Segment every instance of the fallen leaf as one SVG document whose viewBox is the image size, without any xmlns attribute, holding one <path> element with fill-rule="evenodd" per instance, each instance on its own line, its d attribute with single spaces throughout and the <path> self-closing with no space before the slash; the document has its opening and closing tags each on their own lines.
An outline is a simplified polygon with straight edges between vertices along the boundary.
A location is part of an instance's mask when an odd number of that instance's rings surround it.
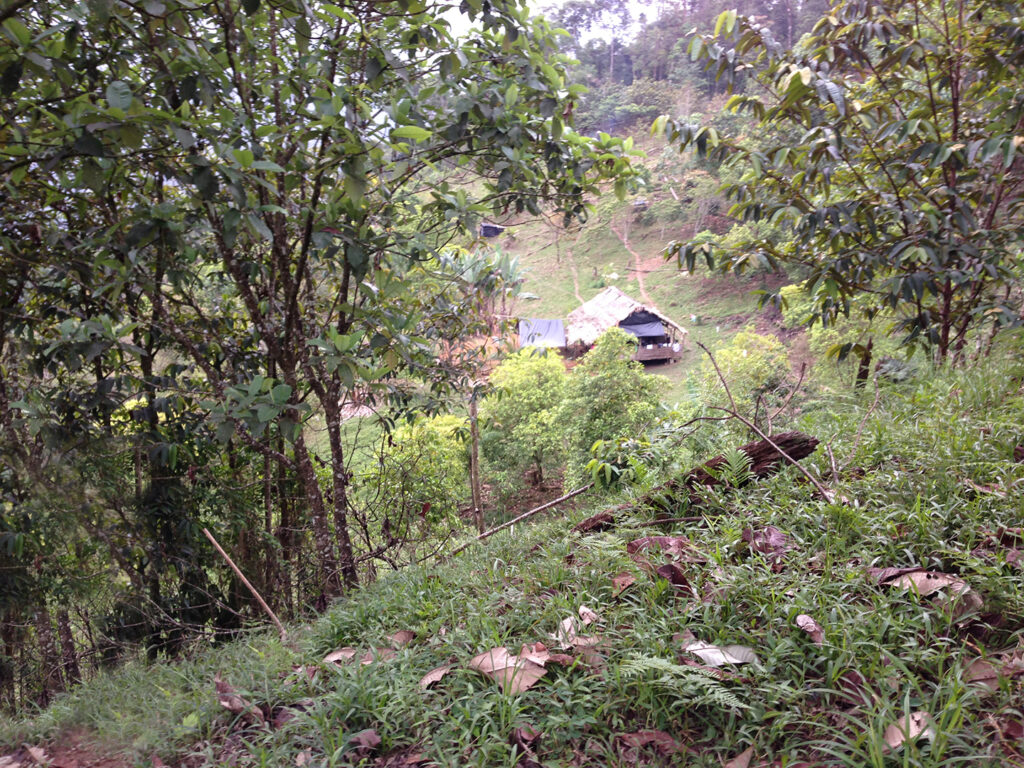
<svg viewBox="0 0 1024 768">
<path fill-rule="evenodd" d="M 930 595 L 942 589 L 948 588 L 953 592 L 965 592 L 970 589 L 963 580 L 955 576 L 941 572 L 919 571 L 913 571 L 901 575 L 889 581 L 889 585 L 900 589 L 917 591 L 923 597 Z"/>
<path fill-rule="evenodd" d="M 599 621 L 599 617 L 597 613 L 585 606 L 581 605 L 578 610 L 578 614 L 584 626 Z"/>
<path fill-rule="evenodd" d="M 433 669 L 421 678 L 419 685 L 421 688 L 426 689 L 431 685 L 439 681 L 449 673 L 453 669 L 452 665 L 445 665 Z"/>
<path fill-rule="evenodd" d="M 221 706 L 234 714 L 242 716 L 247 721 L 253 723 L 263 723 L 265 719 L 262 711 L 257 707 L 238 695 L 230 685 L 221 679 L 219 674 L 214 677 L 215 688 L 218 695 L 218 701 Z"/>
<path fill-rule="evenodd" d="M 769 560 L 779 562 L 790 548 L 787 536 L 779 529 L 774 526 L 768 526 L 763 529 L 757 530 L 748 527 L 741 532 L 742 539 L 748 546 L 751 551 L 767 555 Z"/>
<path fill-rule="evenodd" d="M 996 667 L 990 662 L 981 658 L 977 658 L 969 664 L 964 673 L 964 679 L 970 682 L 979 684 L 993 691 L 998 690 L 998 683 L 999 673 Z"/>
<path fill-rule="evenodd" d="M 516 694 L 527 690 L 543 677 L 546 672 L 544 666 L 535 662 L 512 655 L 506 647 L 497 647 L 478 655 L 469 661 L 469 667 L 486 675 L 502 685 L 503 691 L 507 694 Z"/>
<path fill-rule="evenodd" d="M 25 748 L 32 762 L 39 765 L 48 765 L 50 761 L 46 752 L 43 748 L 25 745 Z"/>
<path fill-rule="evenodd" d="M 669 757 L 679 752 L 686 751 L 685 747 L 681 745 L 668 733 L 658 730 L 646 730 L 636 732 L 616 735 L 615 740 L 624 759 L 631 763 L 639 763 L 638 751 L 645 747 L 652 747 L 660 756 Z"/>
<path fill-rule="evenodd" d="M 801 614 L 796 617 L 795 622 L 798 627 L 807 634 L 815 644 L 820 646 L 823 642 L 824 632 L 823 628 L 810 616 L 806 614 Z"/>
<path fill-rule="evenodd" d="M 349 661 L 355 658 L 357 652 L 356 648 L 346 647 L 334 651 L 326 655 L 323 660 L 324 663 L 334 663 L 336 664 L 343 661 Z"/>
<path fill-rule="evenodd" d="M 303 750 L 297 755 L 295 759 L 295 764 L 300 768 L 308 764 L 311 758 L 311 751 L 307 750 Z"/>
<path fill-rule="evenodd" d="M 617 597 L 619 595 L 630 586 L 636 582 L 636 577 L 626 571 L 611 578 L 611 581 L 614 589 L 613 596 Z"/>
<path fill-rule="evenodd" d="M 548 637 L 555 641 L 558 647 L 562 649 L 571 649 L 575 644 L 579 636 L 579 632 L 583 624 L 588 624 L 591 622 L 582 622 L 574 616 L 569 616 L 561 621 L 555 633 L 548 635 Z"/>
<path fill-rule="evenodd" d="M 724 764 L 723 768 L 748 768 L 752 760 L 754 752 L 753 747 L 750 747 Z"/>
<path fill-rule="evenodd" d="M 361 665 L 369 665 L 376 661 L 388 661 L 397 658 L 397 654 L 395 650 L 390 648 L 377 648 L 367 651 L 360 659 Z"/>
<path fill-rule="evenodd" d="M 915 741 L 920 738 L 934 739 L 935 734 L 930 715 L 925 711 L 920 711 L 908 714 L 901 723 L 897 722 L 888 726 L 884 733 L 883 738 L 890 749 L 896 749 L 909 741 Z"/>
<path fill-rule="evenodd" d="M 405 646 L 411 643 L 416 637 L 415 633 L 409 630 L 401 630 L 394 633 L 387 638 L 393 647 L 397 648 Z"/>
<path fill-rule="evenodd" d="M 20 761 L 15 759 L 11 754 L 7 756 L 0 756 L 0 768 L 21 768 L 23 764 Z"/>
<path fill-rule="evenodd" d="M 648 536 L 635 539 L 627 544 L 626 549 L 628 554 L 633 555 L 650 549 L 659 548 L 666 554 L 674 559 L 692 562 L 702 562 L 706 560 L 686 537 L 660 536 Z"/>
<path fill-rule="evenodd" d="M 747 647 L 738 645 L 718 646 L 695 641 L 684 646 L 682 650 L 699 656 L 708 666 L 717 667 L 727 663 L 732 664 L 757 663 L 757 657 L 753 650 Z"/>
<path fill-rule="evenodd" d="M 356 754 L 361 755 L 365 755 L 375 749 L 380 745 L 382 740 L 375 729 L 365 729 L 354 734 L 350 740 L 350 744 L 354 746 Z"/>
<path fill-rule="evenodd" d="M 675 588 L 695 594 L 684 573 L 679 567 L 673 563 L 669 563 L 661 566 L 656 569 L 656 574 L 667 581 Z"/>
</svg>

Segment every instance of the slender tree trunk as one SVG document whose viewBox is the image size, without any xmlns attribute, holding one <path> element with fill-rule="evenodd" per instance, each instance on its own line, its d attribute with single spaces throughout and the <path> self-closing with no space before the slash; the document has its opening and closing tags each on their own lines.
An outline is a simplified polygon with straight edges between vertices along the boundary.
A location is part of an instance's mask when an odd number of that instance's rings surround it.
<svg viewBox="0 0 1024 768">
<path fill-rule="evenodd" d="M 870 370 L 872 357 L 873 337 L 868 340 L 863 353 L 860 357 L 855 385 L 858 389 L 864 387 L 870 375 Z"/>
<path fill-rule="evenodd" d="M 36 637 L 38 649 L 39 673 L 39 680 L 40 686 L 37 698 L 38 703 L 45 707 L 50 703 L 52 694 L 64 691 L 64 682 L 61 672 L 61 663 L 52 628 L 51 617 L 44 602 L 36 610 L 35 619 Z"/>
<path fill-rule="evenodd" d="M 479 443 L 478 410 L 475 391 L 471 396 L 469 402 L 470 436 L 471 440 L 470 461 L 470 478 L 474 520 L 479 533 L 483 533 L 485 529 L 479 469 Z"/>
<path fill-rule="evenodd" d="M 78 656 L 73 636 L 69 615 L 66 609 L 58 611 L 57 623 L 62 655 L 64 677 L 69 687 L 81 683 L 81 674 L 78 662 Z"/>
<path fill-rule="evenodd" d="M 348 502 L 347 490 L 349 479 L 345 464 L 345 454 L 341 438 L 341 416 L 337 392 L 330 392 L 329 403 L 324 405 L 331 452 L 333 496 L 333 512 L 335 527 L 335 536 L 339 549 L 339 560 L 342 577 L 346 586 L 350 588 L 358 586 L 359 581 L 347 522 Z"/>
<path fill-rule="evenodd" d="M 308 450 L 300 432 L 294 444 L 294 453 L 299 477 L 309 509 L 321 589 L 326 597 L 333 597 L 341 594 L 342 590 L 333 543 L 331 538 L 324 500 Z"/>
</svg>

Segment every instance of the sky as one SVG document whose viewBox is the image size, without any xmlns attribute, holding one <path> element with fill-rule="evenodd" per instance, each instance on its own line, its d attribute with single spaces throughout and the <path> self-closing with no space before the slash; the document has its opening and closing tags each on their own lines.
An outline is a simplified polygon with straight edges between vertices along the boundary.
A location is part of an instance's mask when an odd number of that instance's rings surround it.
<svg viewBox="0 0 1024 768">
<path fill-rule="evenodd" d="M 662 2 L 645 2 L 641 0 L 628 0 L 627 4 L 632 19 L 632 23 L 623 36 L 623 30 L 617 27 L 613 31 L 629 40 L 637 33 L 639 26 L 637 20 L 641 14 L 646 14 L 649 19 L 656 17 L 659 13 Z M 462 36 L 471 26 L 468 18 L 453 8 L 445 14 L 451 25 L 454 34 Z M 542 13 L 545 9 L 562 4 L 560 0 L 527 0 L 527 4 L 535 14 Z M 608 37 L 613 30 L 606 28 L 597 28 L 584 35 L 581 42 L 585 42 L 590 39 Z"/>
</svg>

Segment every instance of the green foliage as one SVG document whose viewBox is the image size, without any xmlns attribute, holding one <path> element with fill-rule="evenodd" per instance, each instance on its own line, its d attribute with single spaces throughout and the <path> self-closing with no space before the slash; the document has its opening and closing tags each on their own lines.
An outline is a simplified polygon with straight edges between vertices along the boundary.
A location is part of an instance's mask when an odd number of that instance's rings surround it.
<svg viewBox="0 0 1024 768">
<path fill-rule="evenodd" d="M 754 233 L 730 253 L 707 243 L 672 243 L 667 251 L 689 269 L 700 259 L 737 272 L 757 264 L 797 263 L 809 269 L 808 286 L 823 317 L 893 315 L 892 329 L 905 343 L 926 346 L 940 358 L 962 357 L 970 332 L 987 325 L 996 328 L 1017 322 L 1017 308 L 1006 300 L 1019 276 L 1022 146 L 1017 134 L 1024 105 L 1019 98 L 1024 76 L 1024 27 L 1014 5 L 960 0 L 915 3 L 911 14 L 903 2 L 840 3 L 794 51 L 781 46 L 759 21 L 729 12 L 720 16 L 714 35 L 693 38 L 690 54 L 731 85 L 755 71 L 763 89 L 732 96 L 730 108 L 751 112 L 757 128 L 739 137 L 669 119 L 659 122 L 679 149 L 692 149 L 742 174 L 725 189 L 734 204 L 730 214 L 743 221 L 765 221 L 787 232 L 782 242 Z"/>
<path fill-rule="evenodd" d="M 590 461 L 592 448 L 596 442 L 635 435 L 653 423 L 657 413 L 659 396 L 668 384 L 666 378 L 647 374 L 639 362 L 631 360 L 636 348 L 636 338 L 616 327 L 605 332 L 571 372 L 558 418 L 564 429 L 567 441 L 568 463 L 565 486 L 574 487 L 590 479 L 586 468 Z"/>
<path fill-rule="evenodd" d="M 713 354 L 719 370 L 726 382 L 738 408 L 742 411 L 751 409 L 759 396 L 767 395 L 782 385 L 790 369 L 786 348 L 774 335 L 759 335 L 750 326 L 734 336 L 727 344 L 716 349 Z M 705 358 L 700 365 L 699 382 L 703 402 L 721 406 L 729 406 L 729 398 L 711 361 Z"/>
<path fill-rule="evenodd" d="M 940 370 L 901 385 L 882 384 L 877 395 L 846 389 L 806 401 L 797 428 L 832 438 L 833 461 L 822 450 L 805 460 L 808 470 L 828 480 L 837 500 L 825 501 L 787 471 L 730 491 L 728 501 L 695 525 L 658 522 L 628 494 L 614 500 L 615 528 L 580 536 L 571 526 L 607 506 L 576 509 L 490 537 L 443 564 L 402 569 L 338 600 L 310 628 L 290 626 L 291 644 L 259 634 L 171 665 L 138 665 L 95 680 L 28 720 L 0 720 L 0 744 L 11 749 L 75 729 L 125 749 L 127 761 L 151 762 L 154 750 L 168 763 L 222 766 L 227 749 L 243 765 L 287 765 L 308 749 L 311 763 L 359 763 L 352 737 L 367 727 L 378 731 L 382 755 L 412 748 L 436 765 L 515 765 L 520 757 L 507 735 L 525 722 L 545 735 L 537 747 L 538 763 L 570 763 L 583 752 L 596 765 L 623 765 L 622 736 L 655 729 L 687 736 L 684 765 L 718 768 L 752 745 L 760 759 L 785 765 L 821 759 L 848 767 L 1004 765 L 1003 753 L 993 753 L 993 725 L 1012 727 L 1019 719 L 1019 677 L 1012 660 L 1004 668 L 999 652 L 1018 647 L 1024 619 L 1024 596 L 1013 544 L 1004 541 L 1020 523 L 1018 489 L 1024 469 L 1012 456 L 1024 423 L 1021 347 L 999 347 L 986 366 L 966 371 Z M 537 685 L 518 695 L 504 695 L 492 681 L 467 667 L 469 659 L 494 647 L 541 643 L 584 604 L 601 616 L 585 633 L 599 641 L 587 663 L 551 664 Z M 919 568 L 957 575 L 984 604 L 956 614 L 947 589 L 928 596 L 877 582 L 867 567 Z M 209 682 L 217 673 L 247 701 L 282 715 L 275 728 L 247 727 L 245 739 L 233 737 L 244 721 L 218 704 Z M 629 542 L 655 536 L 685 536 L 685 556 L 672 559 L 701 600 L 646 571 L 671 559 L 660 547 L 629 553 Z M 702 643 L 751 648 L 758 661 L 713 670 L 684 648 L 686 630 Z M 369 664 L 323 664 L 324 653 L 346 646 L 362 651 L 389 646 L 396 630 L 414 631 L 414 641 Z M 935 735 L 886 749 L 885 732 L 911 712 L 928 712 Z M 750 549 L 742 532 L 776 526 L 790 546 L 776 561 Z M 991 689 L 969 678 L 979 657 L 1003 671 Z M 800 615 L 811 616 L 824 630 L 820 646 L 796 623 Z M 439 665 L 453 665 L 448 675 L 425 691 L 417 682 Z M 714 431 L 704 457 L 723 452 L 724 436 Z M 636 581 L 621 591 L 611 579 L 624 573 Z M 650 746 L 637 750 L 641 758 L 659 758 Z"/>
<path fill-rule="evenodd" d="M 468 450 L 466 439 L 468 427 L 466 418 L 452 415 L 432 417 L 421 417 L 402 425 L 383 438 L 376 466 L 366 469 L 354 478 L 353 491 L 357 507 L 372 521 L 377 534 L 373 539 L 402 552 L 402 556 L 391 555 L 393 560 L 414 557 L 416 545 L 461 526 L 458 511 L 469 495 Z"/>
<path fill-rule="evenodd" d="M 481 417 L 486 423 L 482 442 L 489 475 L 496 480 L 504 496 L 521 487 L 525 473 L 530 472 L 534 485 L 543 482 L 545 473 L 561 465 L 564 454 L 565 431 L 558 417 L 568 377 L 563 362 L 557 354 L 531 349 L 524 349 L 504 360 L 492 373 L 489 380 L 495 391 L 485 399 L 481 407 Z"/>
</svg>

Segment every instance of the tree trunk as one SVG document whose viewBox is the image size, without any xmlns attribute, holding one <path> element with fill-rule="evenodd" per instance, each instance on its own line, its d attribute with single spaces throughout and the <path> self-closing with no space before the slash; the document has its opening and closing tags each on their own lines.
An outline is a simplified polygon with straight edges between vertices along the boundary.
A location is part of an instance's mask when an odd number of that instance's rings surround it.
<svg viewBox="0 0 1024 768">
<path fill-rule="evenodd" d="M 62 655 L 64 677 L 68 686 L 76 685 L 81 682 L 81 674 L 78 662 L 78 656 L 73 636 L 70 619 L 66 608 L 58 612 L 57 623 Z"/>
<path fill-rule="evenodd" d="M 359 580 L 347 522 L 348 503 L 347 490 L 349 478 L 345 463 L 345 455 L 341 437 L 341 414 L 336 395 L 332 393 L 333 401 L 324 406 L 327 419 L 327 427 L 331 452 L 333 499 L 333 514 L 335 526 L 335 538 L 338 544 L 340 555 L 339 559 L 342 578 L 346 587 L 351 588 L 358 586 Z"/>
<path fill-rule="evenodd" d="M 485 525 L 482 504 L 482 498 L 479 469 L 479 444 L 478 411 L 475 390 L 469 401 L 470 436 L 471 440 L 470 461 L 470 478 L 474 520 L 479 534 L 485 531 Z"/>
<path fill-rule="evenodd" d="M 873 336 L 868 341 L 860 358 L 855 385 L 858 389 L 864 387 L 870 375 L 870 369 L 872 357 L 873 341 Z"/>
<path fill-rule="evenodd" d="M 334 597 L 342 593 L 334 547 L 331 538 L 324 500 L 308 450 L 304 443 L 304 439 L 300 433 L 294 444 L 295 461 L 298 469 L 299 477 L 309 509 L 319 574 L 318 579 L 325 597 Z"/>
<path fill-rule="evenodd" d="M 39 654 L 39 690 L 37 698 L 39 705 L 45 707 L 49 705 L 52 694 L 64 691 L 64 682 L 61 672 L 61 664 L 56 642 L 53 635 L 51 619 L 46 604 L 42 603 L 38 608 L 35 615 L 36 638 Z"/>
</svg>

